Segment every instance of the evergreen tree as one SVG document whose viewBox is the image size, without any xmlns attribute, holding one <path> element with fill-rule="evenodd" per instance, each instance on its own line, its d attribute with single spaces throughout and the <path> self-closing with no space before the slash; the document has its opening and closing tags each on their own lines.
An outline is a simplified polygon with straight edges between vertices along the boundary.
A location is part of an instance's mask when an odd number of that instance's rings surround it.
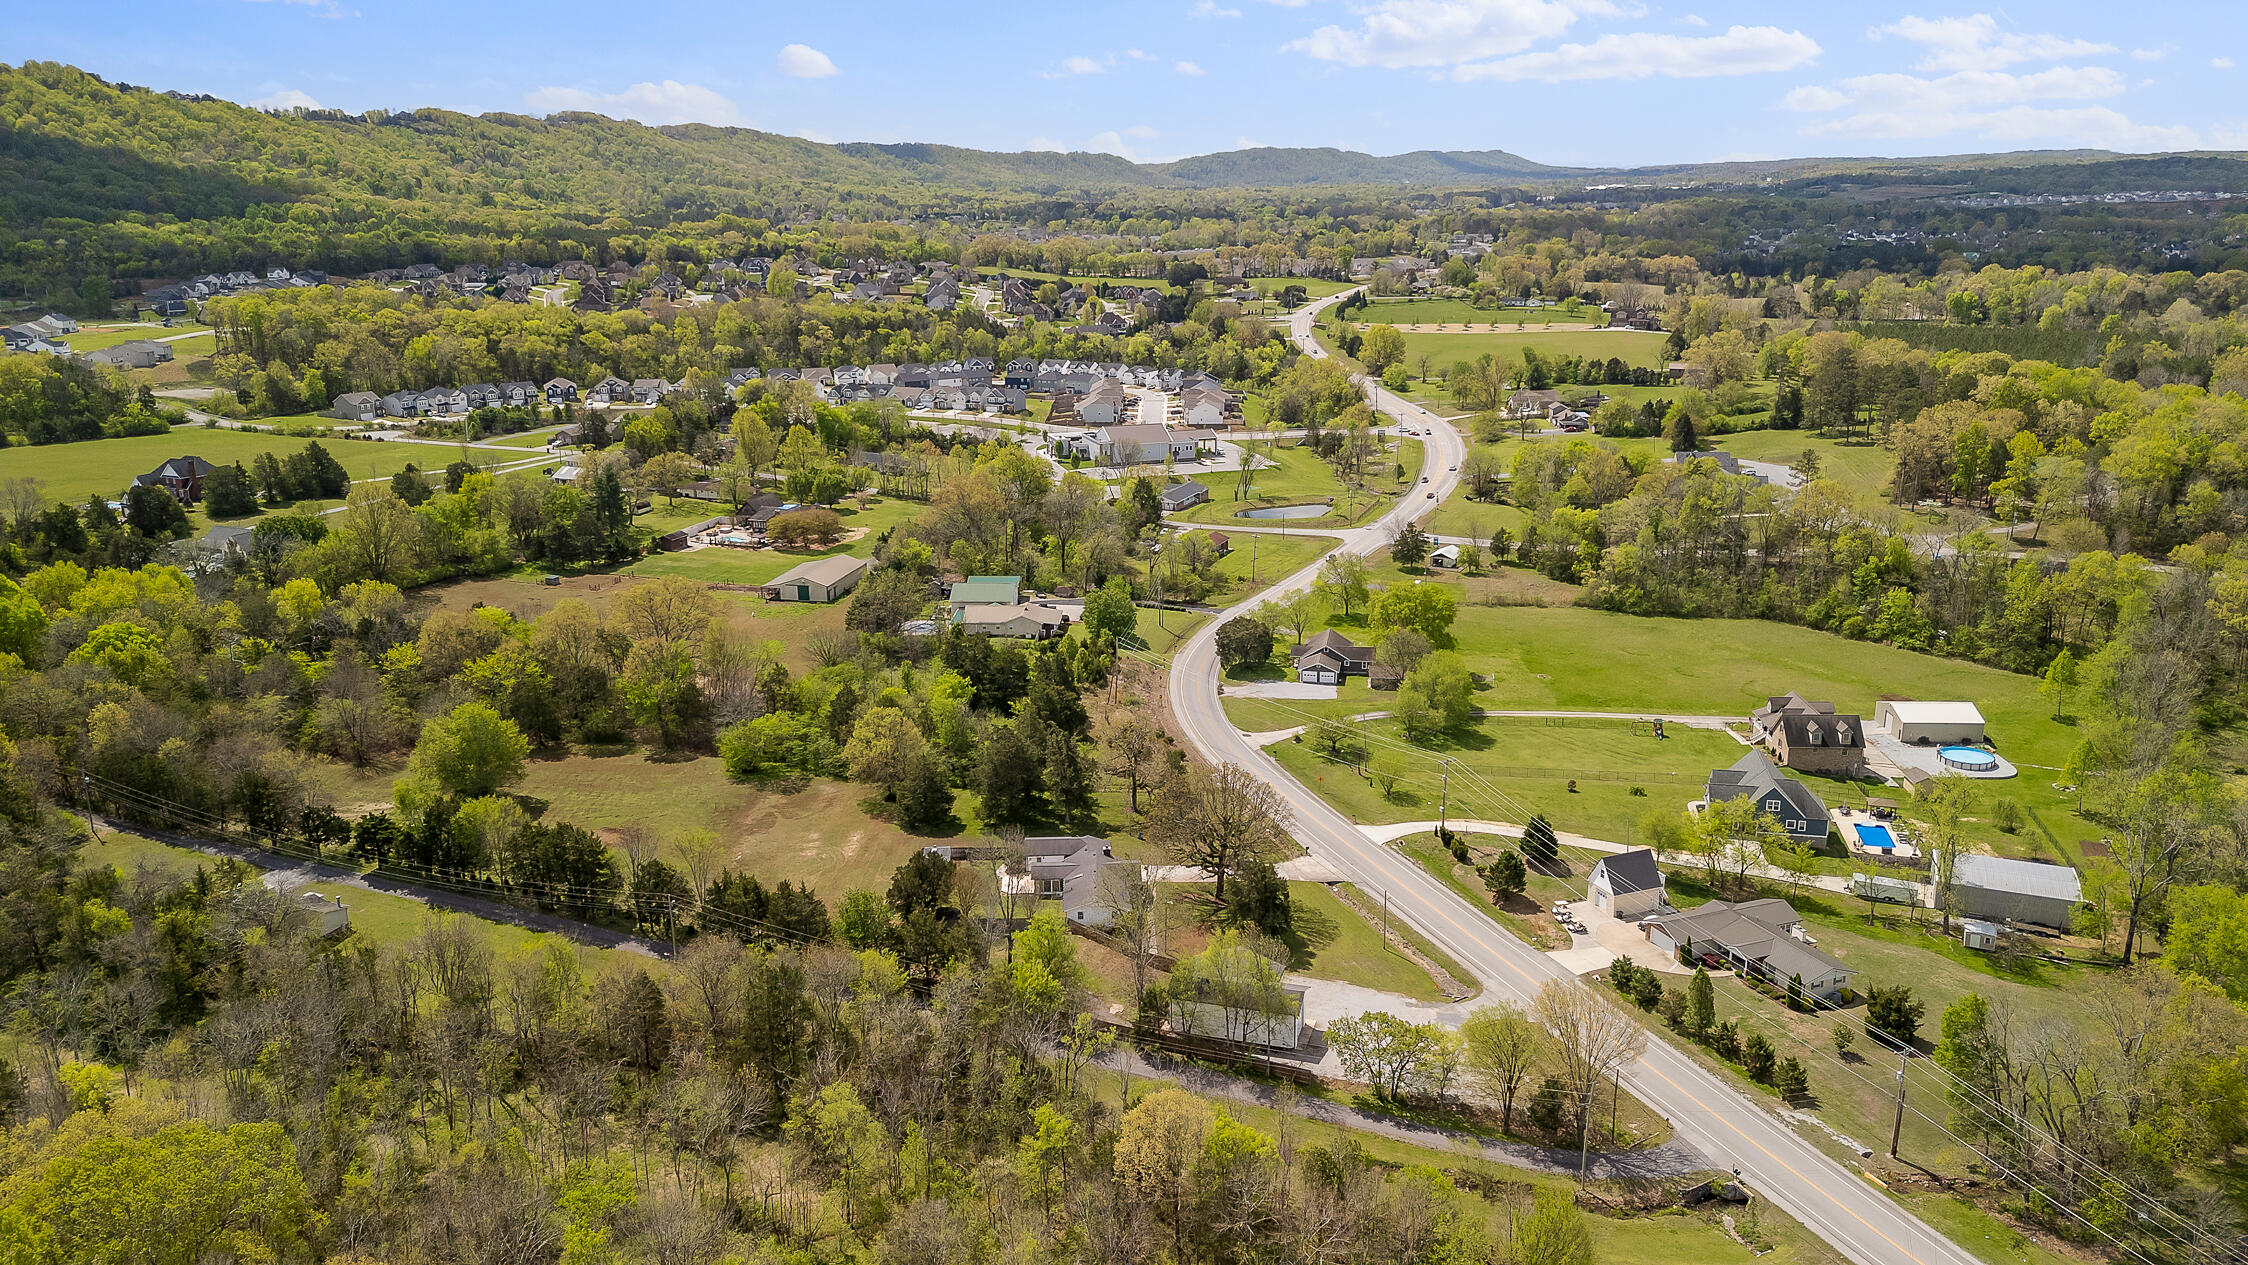
<svg viewBox="0 0 2248 1265">
<path fill-rule="evenodd" d="M 595 556 L 604 561 L 621 561 L 635 552 L 632 536 L 632 506 L 614 465 L 604 465 L 595 475 L 588 500 L 587 515 L 590 521 L 590 540 Z"/>
<path fill-rule="evenodd" d="M 1716 1022 L 1713 981 L 1705 968 L 1697 966 L 1688 986 L 1685 1020 L 1686 1032 L 1698 1038 L 1712 1030 Z"/>
<path fill-rule="evenodd" d="M 1043 744 L 1032 745 L 1022 731 L 1025 721 L 993 723 L 979 752 L 973 782 L 980 798 L 983 818 L 993 825 L 1026 825 L 1035 820 L 1041 811 Z"/>
<path fill-rule="evenodd" d="M 206 510 L 212 518 L 232 518 L 252 514 L 257 508 L 254 488 L 249 472 L 237 461 L 232 466 L 217 466 L 206 480 L 204 490 Z"/>
<path fill-rule="evenodd" d="M 1521 845 L 1521 853 L 1527 861 L 1545 867 L 1551 867 L 1558 859 L 1558 841 L 1556 832 L 1549 821 L 1541 813 L 1534 815 L 1526 825 Z"/>
</svg>

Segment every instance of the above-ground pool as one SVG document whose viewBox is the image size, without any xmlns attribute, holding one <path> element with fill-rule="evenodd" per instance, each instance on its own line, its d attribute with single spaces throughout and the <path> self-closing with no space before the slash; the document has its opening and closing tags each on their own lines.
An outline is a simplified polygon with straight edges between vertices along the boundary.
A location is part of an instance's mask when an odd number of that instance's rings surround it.
<svg viewBox="0 0 2248 1265">
<path fill-rule="evenodd" d="M 1994 754 L 1976 747 L 1964 746 L 1945 746 L 1938 749 L 1938 756 L 1946 766 L 1970 772 L 1988 772 L 1997 768 L 1998 760 Z"/>
<path fill-rule="evenodd" d="M 1896 840 L 1887 826 L 1875 824 L 1857 823 L 1854 828 L 1861 846 L 1870 850 L 1890 851 L 1896 847 Z"/>
<path fill-rule="evenodd" d="M 1300 519 L 1322 517 L 1330 512 L 1331 506 L 1324 504 L 1315 503 L 1309 504 L 1264 507 L 1236 512 L 1234 516 L 1239 518 L 1264 520 L 1285 519 Z"/>
</svg>

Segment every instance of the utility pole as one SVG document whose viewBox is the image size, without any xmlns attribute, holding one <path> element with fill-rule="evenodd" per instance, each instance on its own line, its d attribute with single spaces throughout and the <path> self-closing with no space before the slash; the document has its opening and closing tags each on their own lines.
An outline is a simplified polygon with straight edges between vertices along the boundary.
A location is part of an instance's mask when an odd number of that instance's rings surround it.
<svg viewBox="0 0 2248 1265">
<path fill-rule="evenodd" d="M 1586 1179 L 1589 1159 L 1589 1119 L 1591 1100 L 1589 1090 L 1580 1102 L 1580 1184 Z"/>
<path fill-rule="evenodd" d="M 1257 554 L 1258 536 L 1252 532 L 1251 536 L 1252 554 L 1252 588 L 1258 584 L 1257 574 Z"/>
<path fill-rule="evenodd" d="M 1438 834 L 1441 841 L 1448 832 L 1448 779 L 1450 759 L 1446 759 L 1441 766 L 1442 781 L 1440 796 L 1440 825 Z"/>
<path fill-rule="evenodd" d="M 1906 1065 L 1909 1058 L 1909 1049 L 1900 1048 L 1899 1053 L 1900 1061 L 1897 1076 L 1895 1112 L 1891 1143 L 1888 1154 L 1891 1159 L 1897 1159 L 1901 1138 L 1901 1132 L 1905 1109 L 1906 1077 Z"/>
</svg>

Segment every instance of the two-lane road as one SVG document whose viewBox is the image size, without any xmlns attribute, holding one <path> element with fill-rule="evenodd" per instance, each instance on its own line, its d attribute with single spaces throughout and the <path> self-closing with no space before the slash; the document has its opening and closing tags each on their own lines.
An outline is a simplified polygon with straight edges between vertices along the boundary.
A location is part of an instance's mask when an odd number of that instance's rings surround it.
<svg viewBox="0 0 2248 1265">
<path fill-rule="evenodd" d="M 1624 1083 L 1671 1122 L 1678 1137 L 1703 1151 L 1717 1167 L 1736 1170 L 1756 1191 L 1802 1222 L 1857 1265 L 1979 1265 L 1975 1257 L 1932 1230 L 1867 1181 L 1802 1138 L 1756 1102 L 1661 1039 L 1652 1039 L 1644 1056 L 1623 1074 Z M 1233 611 L 1215 617 L 1176 651 L 1170 681 L 1172 706 L 1188 739 L 1207 761 L 1240 765 L 1262 776 L 1290 807 L 1297 841 L 1365 888 L 1386 893 L 1389 906 L 1476 976 L 1489 997 L 1528 1001 L 1550 980 L 1574 981 L 1564 968 L 1506 933 L 1474 906 L 1400 854 L 1379 843 L 1285 771 L 1227 720 L 1220 699 L 1215 630 Z M 1455 485 L 1464 444 L 1450 425 L 1370 383 L 1368 396 L 1381 411 L 1426 432 L 1429 480 L 1369 526 L 1341 534 L 1339 547 L 1370 556 L 1386 545 L 1397 526 L 1441 501 Z M 1322 355 L 1311 337 L 1312 314 L 1342 298 L 1336 295 L 1290 316 L 1290 330 L 1308 354 Z M 1316 562 L 1254 598 L 1246 607 L 1314 583 Z"/>
</svg>

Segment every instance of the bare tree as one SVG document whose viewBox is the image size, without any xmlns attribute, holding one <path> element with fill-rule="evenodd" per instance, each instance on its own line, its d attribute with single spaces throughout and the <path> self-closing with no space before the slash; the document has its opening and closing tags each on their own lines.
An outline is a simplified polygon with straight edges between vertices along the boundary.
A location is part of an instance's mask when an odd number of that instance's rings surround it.
<svg viewBox="0 0 2248 1265">
<path fill-rule="evenodd" d="M 1216 899 L 1222 903 L 1227 876 L 1245 860 L 1279 852 L 1291 817 L 1286 805 L 1271 787 L 1243 768 L 1228 763 L 1213 769 L 1194 767 L 1172 775 L 1155 794 L 1149 809 L 1149 837 L 1180 863 L 1199 866 L 1210 871 L 1216 880 Z"/>
<path fill-rule="evenodd" d="M 1533 1003 L 1531 1014 L 1556 1038 L 1566 1080 L 1576 1101 L 1580 1128 L 1587 1127 L 1588 1106 L 1602 1081 L 1614 1081 L 1624 1067 L 1644 1053 L 1647 1033 L 1635 1021 L 1576 981 L 1548 980 Z"/>
</svg>

